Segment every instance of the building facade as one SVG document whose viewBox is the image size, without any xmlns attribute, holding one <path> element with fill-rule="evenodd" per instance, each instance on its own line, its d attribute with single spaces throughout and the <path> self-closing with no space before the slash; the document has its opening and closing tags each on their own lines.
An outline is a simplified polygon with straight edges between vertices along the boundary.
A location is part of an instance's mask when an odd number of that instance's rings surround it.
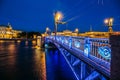
<svg viewBox="0 0 120 80">
<path fill-rule="evenodd" d="M 9 24 L 7 25 L 0 25 L 0 38 L 4 39 L 2 38 L 7 39 L 17 38 L 19 33 L 21 33 L 23 31 L 13 30 L 11 25 Z"/>
</svg>

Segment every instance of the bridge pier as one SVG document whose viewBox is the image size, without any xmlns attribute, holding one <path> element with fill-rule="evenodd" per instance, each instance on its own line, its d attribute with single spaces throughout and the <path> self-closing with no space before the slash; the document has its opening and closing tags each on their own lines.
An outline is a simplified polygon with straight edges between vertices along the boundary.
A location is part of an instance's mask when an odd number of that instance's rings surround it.
<svg viewBox="0 0 120 80">
<path fill-rule="evenodd" d="M 120 35 L 112 35 L 110 38 L 111 48 L 111 52 L 112 50 L 111 55 L 111 80 L 119 80 L 120 78 Z"/>
</svg>

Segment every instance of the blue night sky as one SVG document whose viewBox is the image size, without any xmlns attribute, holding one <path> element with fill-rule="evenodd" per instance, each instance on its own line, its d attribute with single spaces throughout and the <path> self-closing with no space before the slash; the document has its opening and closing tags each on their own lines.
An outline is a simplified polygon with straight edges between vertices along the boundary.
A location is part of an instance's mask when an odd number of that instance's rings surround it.
<svg viewBox="0 0 120 80">
<path fill-rule="evenodd" d="M 63 21 L 67 21 L 69 22 L 65 25 L 59 25 L 58 30 L 58 31 L 62 31 L 66 29 L 68 29 L 74 31 L 76 27 L 77 28 L 78 28 L 80 32 L 89 31 L 91 25 L 93 30 L 96 31 L 106 31 L 109 29 L 105 26 L 104 25 L 104 19 L 110 17 L 114 17 L 114 21 L 113 30 L 116 31 L 120 31 L 120 0 L 0 0 L 0 24 L 7 24 L 8 22 L 12 25 L 13 29 L 21 30 L 26 31 L 35 31 L 44 32 L 46 27 L 48 27 L 52 30 L 50 31 L 54 31 L 54 22 L 53 13 L 58 10 L 62 12 L 64 16 Z"/>
</svg>

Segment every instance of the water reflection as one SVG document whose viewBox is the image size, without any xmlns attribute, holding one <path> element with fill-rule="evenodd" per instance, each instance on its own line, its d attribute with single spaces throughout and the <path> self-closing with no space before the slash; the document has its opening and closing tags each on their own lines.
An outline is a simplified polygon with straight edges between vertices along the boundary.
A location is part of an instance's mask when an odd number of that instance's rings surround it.
<svg viewBox="0 0 120 80">
<path fill-rule="evenodd" d="M 16 61 L 16 55 L 15 57 L 17 48 L 14 44 L 15 43 L 12 43 L 8 45 L 8 49 L 6 48 L 8 51 L 9 56 L 8 57 L 8 63 L 9 61 L 8 65 L 10 66 L 10 68 L 14 69 L 14 68 Z"/>
<path fill-rule="evenodd" d="M 35 41 L 32 45 L 32 41 L 15 41 L 17 42 L 13 41 L 0 41 L 0 80 L 46 80 L 46 73 L 45 54 L 43 50 L 33 48 L 31 47 L 35 45 Z"/>
<path fill-rule="evenodd" d="M 37 45 L 37 41 L 35 40 L 33 40 L 32 43 L 34 46 Z"/>
<path fill-rule="evenodd" d="M 36 42 L 34 41 L 4 41 L 0 41 L 0 80 L 73 80 L 77 79 L 73 76 L 73 74 L 71 70 L 67 64 L 64 58 L 58 50 L 53 50 L 45 49 L 45 51 L 41 49 L 32 48 L 36 45 Z"/>
<path fill-rule="evenodd" d="M 34 68 L 35 72 L 37 72 L 37 73 L 34 73 L 39 76 L 39 78 L 41 78 L 41 80 L 46 80 L 46 61 L 45 61 L 45 52 L 43 52 L 42 50 L 38 49 L 35 50 L 35 54 L 34 54 L 34 62 L 35 62 Z M 40 79 L 39 80 L 40 80 Z"/>
<path fill-rule="evenodd" d="M 76 80 L 76 79 L 73 73 L 72 72 L 72 71 L 65 60 L 61 53 L 60 54 L 59 50 L 55 49 L 54 50 L 52 49 L 47 49 L 45 50 L 46 54 L 46 63 L 47 67 L 46 65 L 47 75 L 47 80 Z"/>
</svg>

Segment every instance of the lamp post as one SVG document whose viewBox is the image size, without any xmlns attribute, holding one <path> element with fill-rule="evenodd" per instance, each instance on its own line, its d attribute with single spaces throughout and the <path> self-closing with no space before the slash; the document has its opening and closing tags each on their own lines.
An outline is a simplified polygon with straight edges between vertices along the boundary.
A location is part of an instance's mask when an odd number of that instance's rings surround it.
<svg viewBox="0 0 120 80">
<path fill-rule="evenodd" d="M 55 38 L 56 40 L 57 30 L 58 24 L 66 24 L 66 22 L 62 22 L 61 19 L 62 21 L 63 16 L 61 12 L 58 11 L 54 13 L 54 17 L 55 25 Z"/>
<path fill-rule="evenodd" d="M 76 32 L 78 37 L 78 35 L 79 29 L 77 27 L 75 30 L 75 34 Z"/>
<path fill-rule="evenodd" d="M 50 35 L 50 30 L 47 26 L 46 28 L 46 34 L 49 35 Z"/>
<path fill-rule="evenodd" d="M 104 20 L 104 22 L 106 25 L 107 27 L 108 25 L 109 30 L 107 31 L 111 33 L 112 31 L 113 33 L 112 25 L 113 27 L 113 18 L 108 18 Z"/>
</svg>

